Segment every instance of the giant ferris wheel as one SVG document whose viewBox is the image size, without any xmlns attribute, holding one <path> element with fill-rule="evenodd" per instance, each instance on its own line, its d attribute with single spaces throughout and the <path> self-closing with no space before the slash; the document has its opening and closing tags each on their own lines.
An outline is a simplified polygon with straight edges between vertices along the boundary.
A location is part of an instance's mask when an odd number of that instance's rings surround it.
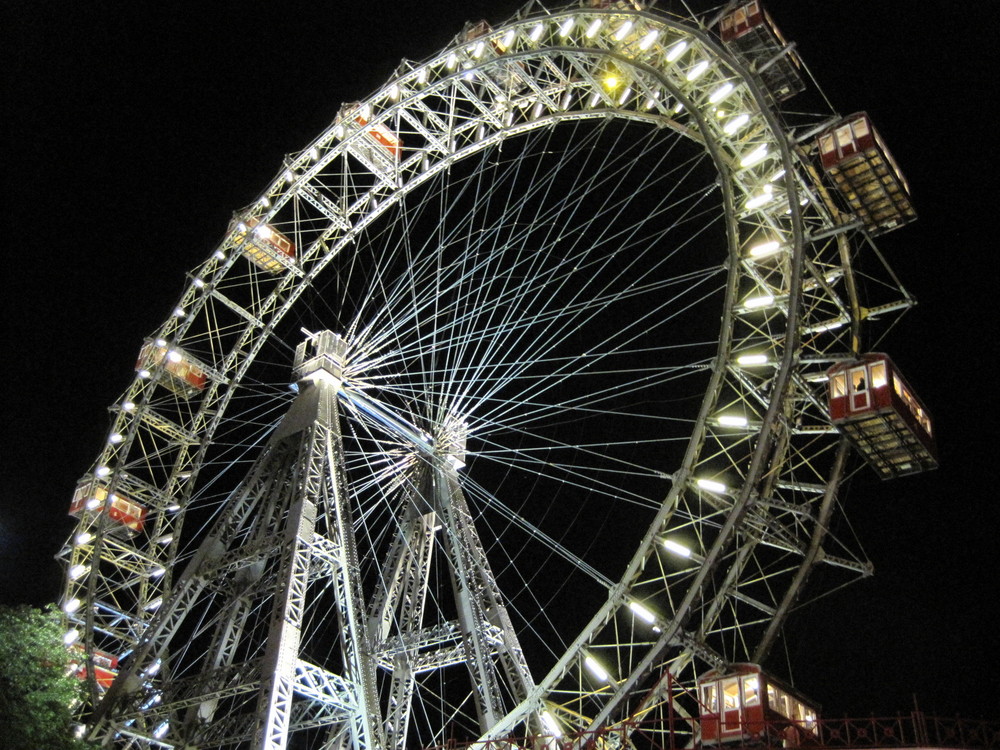
<svg viewBox="0 0 1000 750">
<path fill-rule="evenodd" d="M 428 747 L 454 740 L 587 736 L 618 745 L 639 728 L 653 734 L 697 711 L 694 682 L 701 671 L 765 658 L 817 565 L 863 577 L 871 566 L 834 531 L 848 445 L 826 411 L 827 370 L 861 355 L 863 320 L 911 304 L 871 241 L 874 234 L 912 219 L 901 176 L 880 142 L 866 161 L 878 185 L 863 189 L 861 168 L 820 171 L 824 137 L 841 149 L 867 134 L 827 108 L 791 115 L 781 102 L 807 87 L 807 71 L 756 3 L 697 12 L 625 2 L 597 2 L 550 10 L 532 2 L 503 25 L 468 24 L 446 49 L 422 62 L 404 61 L 381 90 L 341 108 L 333 125 L 287 161 L 254 203 L 237 213 L 218 245 L 195 270 L 166 321 L 140 348 L 134 381 L 115 406 L 106 444 L 72 501 L 79 525 L 67 546 L 65 609 L 91 697 L 85 718 L 90 734 L 133 747 Z M 860 274 L 875 298 L 858 298 Z"/>
</svg>

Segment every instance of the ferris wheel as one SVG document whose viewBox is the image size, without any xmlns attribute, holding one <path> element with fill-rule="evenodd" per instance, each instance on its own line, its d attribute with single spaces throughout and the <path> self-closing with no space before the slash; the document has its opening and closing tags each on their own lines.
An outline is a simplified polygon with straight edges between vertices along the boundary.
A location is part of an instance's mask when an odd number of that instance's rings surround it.
<svg viewBox="0 0 1000 750">
<path fill-rule="evenodd" d="M 238 212 L 212 255 L 196 269 L 167 320 L 140 348 L 134 381 L 115 407 L 106 445 L 72 501 L 80 525 L 67 546 L 65 607 L 90 689 L 90 731 L 134 747 L 426 747 L 462 740 L 660 730 L 663 717 L 696 713 L 695 678 L 702 671 L 765 658 L 815 565 L 867 576 L 869 563 L 831 533 L 848 446 L 826 413 L 826 369 L 859 354 L 862 311 L 853 274 L 878 275 L 878 263 L 860 260 L 881 217 L 861 221 L 822 181 L 812 143 L 840 119 L 832 112 L 783 115 L 780 102 L 806 87 L 802 64 L 769 21 L 718 36 L 732 14 L 695 15 L 616 1 L 549 10 L 533 3 L 504 25 L 468 24 L 446 49 L 421 63 L 404 61 L 382 89 L 343 108 L 330 128 L 285 163 L 254 204 Z M 911 303 L 889 272 L 882 312 Z"/>
</svg>

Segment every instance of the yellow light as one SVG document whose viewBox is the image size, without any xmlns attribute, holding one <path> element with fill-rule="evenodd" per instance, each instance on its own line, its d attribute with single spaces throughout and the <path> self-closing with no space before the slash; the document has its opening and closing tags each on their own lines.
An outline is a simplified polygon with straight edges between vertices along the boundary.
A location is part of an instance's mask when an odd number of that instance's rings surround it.
<svg viewBox="0 0 1000 750">
<path fill-rule="evenodd" d="M 776 252 L 780 249 L 780 245 L 778 241 L 768 241 L 754 246 L 750 249 L 749 254 L 752 257 L 758 258 L 770 255 Z"/>
<path fill-rule="evenodd" d="M 734 89 L 733 83 L 727 82 L 710 95 L 709 101 L 714 104 L 719 102 L 726 98 Z"/>
<path fill-rule="evenodd" d="M 726 485 L 715 480 L 705 479 L 701 478 L 696 480 L 696 483 L 699 488 L 715 493 L 724 493 L 727 489 Z M 690 551 L 687 555 L 690 556 Z"/>
<path fill-rule="evenodd" d="M 754 309 L 768 306 L 774 303 L 774 296 L 767 294 L 747 299 L 744 303 L 744 306 L 749 309 Z"/>
<path fill-rule="evenodd" d="M 729 135 L 731 135 L 744 126 L 750 121 L 750 116 L 744 113 L 735 117 L 733 120 L 729 121 L 724 128 L 724 132 Z"/>
<path fill-rule="evenodd" d="M 707 71 L 710 62 L 703 60 L 690 69 L 686 76 L 687 81 L 692 82 L 696 80 Z"/>
<path fill-rule="evenodd" d="M 619 84 L 619 79 L 613 74 L 612 74 L 605 77 L 604 82 L 605 86 L 609 89 L 614 89 Z"/>
<path fill-rule="evenodd" d="M 585 665 L 592 675 L 600 681 L 607 682 L 610 678 L 609 674 L 591 655 L 586 655 L 584 661 Z"/>
<path fill-rule="evenodd" d="M 670 49 L 666 57 L 666 62 L 675 62 L 684 52 L 687 49 L 688 45 L 686 41 L 680 41 Z"/>
<path fill-rule="evenodd" d="M 656 619 L 652 612 L 651 612 L 641 604 L 633 601 L 629 603 L 629 607 L 636 616 L 648 624 L 653 624 Z"/>
<path fill-rule="evenodd" d="M 662 544 L 666 550 L 685 558 L 690 558 L 692 554 L 691 550 L 687 547 L 679 543 L 669 539 L 665 539 Z"/>
<path fill-rule="evenodd" d="M 742 158 L 740 162 L 741 167 L 748 167 L 758 163 L 766 157 L 768 153 L 768 149 L 767 144 L 762 144 Z"/>
</svg>

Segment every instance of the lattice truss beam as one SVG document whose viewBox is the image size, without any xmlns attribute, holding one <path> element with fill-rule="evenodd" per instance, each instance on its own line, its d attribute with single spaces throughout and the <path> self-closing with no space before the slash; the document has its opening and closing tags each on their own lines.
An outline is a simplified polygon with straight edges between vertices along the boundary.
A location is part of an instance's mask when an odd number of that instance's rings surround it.
<svg viewBox="0 0 1000 750">
<path fill-rule="evenodd" d="M 856 294 L 853 265 L 867 238 L 826 193 L 804 143 L 830 119 L 829 112 L 793 126 L 778 117 L 759 81 L 713 39 L 703 20 L 637 10 L 624 6 L 548 11 L 532 5 L 510 23 L 475 37 L 460 36 L 451 47 L 423 63 L 404 62 L 384 88 L 348 109 L 305 150 L 293 155 L 256 202 L 238 214 L 218 249 L 194 271 L 171 316 L 149 341 L 166 354 L 151 367 L 140 362 L 135 379 L 113 409 L 109 437 L 86 482 L 126 496 L 147 510 L 142 531 L 122 534 L 106 503 L 98 512 L 84 514 L 64 553 L 68 572 L 65 602 L 87 652 L 156 654 L 157 662 L 142 666 L 147 686 L 113 724 L 151 741 L 167 715 L 187 711 L 186 725 L 203 722 L 205 744 L 236 741 L 244 729 L 211 719 L 218 708 L 184 696 L 204 696 L 210 684 L 218 701 L 250 701 L 261 683 L 259 668 L 234 651 L 240 633 L 215 633 L 219 665 L 199 675 L 171 674 L 166 642 L 183 630 L 180 616 L 205 592 L 228 597 L 251 618 L 259 615 L 252 601 L 241 602 L 235 582 L 257 574 L 254 597 L 269 596 L 298 575 L 339 576 L 343 545 L 300 542 L 304 563 L 293 572 L 253 573 L 275 550 L 266 536 L 205 564 L 198 587 L 174 576 L 183 525 L 200 472 L 227 433 L 226 420 L 255 359 L 324 270 L 350 254 L 375 223 L 462 160 L 531 132 L 583 120 L 617 118 L 673 131 L 703 146 L 714 166 L 727 236 L 717 262 L 726 272 L 722 328 L 715 356 L 700 363 L 708 384 L 681 463 L 661 470 L 670 483 L 624 571 L 590 576 L 607 597 L 583 629 L 568 636 L 546 673 L 529 676 L 491 577 L 480 578 L 463 620 L 419 629 L 435 514 L 459 514 L 445 524 L 450 531 L 476 526 L 457 479 L 439 485 L 436 506 L 398 518 L 408 543 L 389 554 L 384 576 L 392 583 L 364 627 L 379 635 L 375 663 L 392 676 L 384 727 L 352 725 L 336 736 L 401 747 L 416 674 L 501 658 L 506 691 L 498 685 L 476 699 L 487 737 L 518 729 L 588 729 L 657 710 L 669 681 L 690 685 L 693 671 L 706 665 L 764 657 L 814 562 L 826 562 L 863 576 L 870 568 L 849 546 L 827 535 L 846 449 L 829 427 L 821 389 L 825 366 L 858 351 L 860 325 L 866 314 Z M 341 676 L 293 659 L 280 690 L 314 696 L 313 708 L 286 708 L 282 726 L 338 726 L 362 704 Z M 263 224 L 289 238 L 298 251 L 265 267 L 246 259 L 247 227 Z M 401 478 L 412 462 L 405 450 L 385 457 L 378 480 L 413 490 L 422 480 Z M 361 616 L 360 595 L 343 589 L 338 596 L 341 623 Z M 198 367 L 198 388 L 180 388 L 169 358 Z M 451 539 L 454 560 L 473 564 L 478 536 Z M 267 405 L 241 415 L 242 423 L 272 423 Z M 245 518 L 252 505 L 229 504 L 223 518 Z M 470 624 L 490 621 L 482 607 L 500 617 L 470 636 Z M 393 134 L 396 145 L 371 140 L 374 132 Z M 101 706 L 105 691 L 92 681 L 93 704 Z M 389 621 L 409 624 L 390 637 Z M 157 615 L 166 600 L 172 613 Z"/>
</svg>

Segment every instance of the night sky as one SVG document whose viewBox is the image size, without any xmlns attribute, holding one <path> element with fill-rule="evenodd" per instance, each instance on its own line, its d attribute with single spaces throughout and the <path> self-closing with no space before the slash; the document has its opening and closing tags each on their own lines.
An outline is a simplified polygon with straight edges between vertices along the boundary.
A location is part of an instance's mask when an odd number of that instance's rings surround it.
<svg viewBox="0 0 1000 750">
<path fill-rule="evenodd" d="M 233 210 L 253 201 L 289 152 L 298 151 L 332 121 L 341 103 L 362 98 L 388 78 L 401 57 L 422 59 L 445 45 L 469 19 L 502 22 L 518 5 L 507 0 L 405 2 L 381 4 L 301 3 L 191 3 L 28 2 L 14 0 L 3 23 L 4 88 L 5 366 L 4 498 L 0 504 L 0 601 L 42 604 L 59 596 L 61 572 L 53 558 L 73 527 L 66 513 L 76 480 L 90 467 L 108 427 L 107 407 L 129 384 L 140 342 L 165 319 L 184 284 L 184 273 L 204 259 L 222 235 Z M 903 318 L 881 349 L 890 353 L 934 415 L 942 465 L 936 473 L 881 483 L 868 471 L 857 471 L 845 488 L 847 514 L 877 574 L 796 613 L 786 628 L 785 646 L 795 683 L 833 715 L 909 712 L 915 698 L 927 713 L 1000 719 L 1000 629 L 986 612 L 999 600 L 995 326 L 986 322 L 996 278 L 995 242 L 986 230 L 995 218 L 995 118 L 983 111 L 995 87 L 980 63 L 992 47 L 985 3 L 932 6 L 898 2 L 772 0 L 769 9 L 841 113 L 867 109 L 910 181 L 920 221 L 878 241 L 919 306 Z"/>
</svg>

